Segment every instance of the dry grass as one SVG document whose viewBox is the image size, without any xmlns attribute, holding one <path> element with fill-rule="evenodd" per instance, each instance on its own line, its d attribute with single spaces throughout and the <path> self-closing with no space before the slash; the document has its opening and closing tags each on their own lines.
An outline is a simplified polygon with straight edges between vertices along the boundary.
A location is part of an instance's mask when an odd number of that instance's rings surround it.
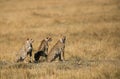
<svg viewBox="0 0 120 79">
<path fill-rule="evenodd" d="M 0 79 L 120 79 L 120 23 L 120 1 L 118 0 L 62 0 L 8 0 L 0 0 Z M 28 64 L 24 63 L 14 63 L 16 53 L 25 41 L 27 37 L 33 38 L 35 41 L 33 45 L 34 49 L 33 53 L 35 53 L 42 39 L 47 36 L 52 36 L 53 40 L 50 44 L 50 49 L 55 43 L 59 39 L 59 34 L 65 34 L 67 37 L 66 49 L 65 52 L 66 62 L 57 62 L 49 63 L 45 62 L 37 64 L 32 63 Z"/>
</svg>

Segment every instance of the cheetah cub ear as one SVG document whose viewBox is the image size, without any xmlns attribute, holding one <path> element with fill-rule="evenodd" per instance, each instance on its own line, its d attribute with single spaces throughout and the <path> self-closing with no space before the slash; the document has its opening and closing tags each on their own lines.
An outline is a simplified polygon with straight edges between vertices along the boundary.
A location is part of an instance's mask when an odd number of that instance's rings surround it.
<svg viewBox="0 0 120 79">
<path fill-rule="evenodd" d="M 32 38 L 31 40 L 30 40 L 32 44 L 34 41 Z"/>
<path fill-rule="evenodd" d="M 66 37 L 67 36 L 62 36 L 60 39 L 61 44 L 62 43 L 65 43 Z"/>
<path fill-rule="evenodd" d="M 29 40 L 29 38 L 26 39 Z"/>
<path fill-rule="evenodd" d="M 46 37 L 45 40 L 51 42 L 52 40 L 52 38 L 50 37 Z"/>
<path fill-rule="evenodd" d="M 25 42 L 33 43 L 35 41 L 32 39 L 27 38 L 27 41 Z"/>
</svg>

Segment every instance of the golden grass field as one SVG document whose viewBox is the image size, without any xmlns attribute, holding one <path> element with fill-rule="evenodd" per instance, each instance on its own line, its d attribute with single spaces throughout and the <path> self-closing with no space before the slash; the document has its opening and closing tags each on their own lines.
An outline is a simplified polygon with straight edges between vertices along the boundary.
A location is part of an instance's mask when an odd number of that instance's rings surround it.
<svg viewBox="0 0 120 79">
<path fill-rule="evenodd" d="M 0 0 L 0 79 L 120 79 L 120 0 Z M 49 63 L 45 62 L 41 62 L 37 64 L 35 63 L 14 63 L 16 54 L 23 45 L 25 41 L 28 37 L 34 39 L 33 48 L 34 48 L 33 55 L 36 51 L 42 39 L 47 36 L 51 36 L 54 40 L 49 44 L 50 48 L 55 44 L 61 34 L 66 35 L 67 38 L 65 52 L 65 56 L 66 62 L 55 62 Z"/>
</svg>

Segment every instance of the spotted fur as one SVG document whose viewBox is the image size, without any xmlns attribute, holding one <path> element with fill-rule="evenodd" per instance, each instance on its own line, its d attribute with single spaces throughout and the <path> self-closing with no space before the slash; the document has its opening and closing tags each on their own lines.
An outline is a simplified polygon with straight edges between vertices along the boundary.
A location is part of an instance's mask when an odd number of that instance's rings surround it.
<svg viewBox="0 0 120 79">
<path fill-rule="evenodd" d="M 48 50 L 49 47 L 48 42 L 52 41 L 53 40 L 49 37 L 48 37 L 44 39 L 43 39 L 39 47 L 37 52 L 34 54 L 34 58 L 36 62 L 38 62 L 40 58 L 43 59 L 40 57 L 44 57 L 47 58 Z"/>
<path fill-rule="evenodd" d="M 21 62 L 25 60 L 25 59 L 29 54 L 30 58 L 30 62 L 32 62 L 32 55 L 33 45 L 32 47 L 33 40 L 31 39 L 27 39 L 27 40 L 23 46 L 19 51 L 17 54 L 17 59 L 16 60 L 17 62 Z"/>
<path fill-rule="evenodd" d="M 54 61 L 56 58 L 59 58 L 60 61 L 64 61 L 65 60 L 64 55 L 65 46 L 66 36 L 62 36 L 52 48 L 49 53 L 47 57 L 47 61 L 50 62 Z"/>
</svg>

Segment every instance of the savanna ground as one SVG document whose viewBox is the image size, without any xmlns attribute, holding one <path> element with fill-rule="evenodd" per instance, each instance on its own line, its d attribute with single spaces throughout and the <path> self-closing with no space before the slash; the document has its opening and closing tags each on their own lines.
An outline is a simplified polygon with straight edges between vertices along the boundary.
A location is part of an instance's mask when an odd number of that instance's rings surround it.
<svg viewBox="0 0 120 79">
<path fill-rule="evenodd" d="M 120 79 L 120 0 L 0 0 L 0 79 Z M 66 62 L 51 62 L 53 63 L 42 62 L 37 64 L 33 63 L 28 64 L 26 63 L 14 63 L 16 54 L 22 46 L 28 37 L 34 39 L 33 45 L 34 49 L 33 54 L 35 53 L 39 45 L 41 40 L 47 36 L 52 36 L 53 40 L 50 44 L 50 49 L 59 38 L 59 34 L 63 34 L 67 36 L 66 46 L 65 53 Z"/>
</svg>

